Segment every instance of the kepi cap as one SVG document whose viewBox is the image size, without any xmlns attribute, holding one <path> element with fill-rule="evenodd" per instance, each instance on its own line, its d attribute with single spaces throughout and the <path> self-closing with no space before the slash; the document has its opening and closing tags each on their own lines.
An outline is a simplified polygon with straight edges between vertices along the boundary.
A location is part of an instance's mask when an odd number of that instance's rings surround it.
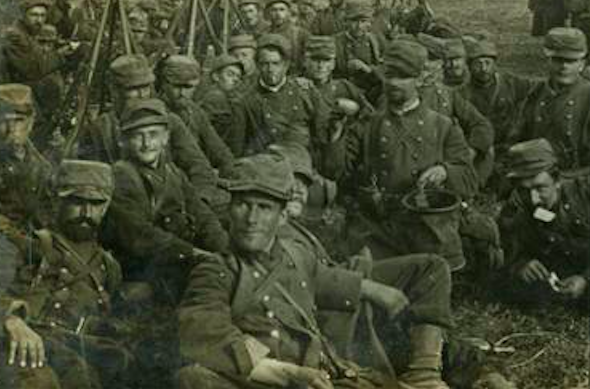
<svg viewBox="0 0 590 389">
<path fill-rule="evenodd" d="M 110 70 L 114 78 L 116 84 L 125 88 L 130 88 L 144 86 L 152 84 L 155 80 L 155 76 L 148 62 L 147 58 L 143 55 L 133 54 L 135 55 L 123 55 L 115 59 L 110 66 Z"/>
<path fill-rule="evenodd" d="M 385 77 L 411 77 L 415 78 L 419 76 L 424 69 L 428 56 L 428 50 L 422 45 L 415 41 L 404 39 L 399 39 L 390 43 L 384 52 L 383 59 Z"/>
<path fill-rule="evenodd" d="M 267 153 L 264 153 L 237 160 L 233 172 L 233 177 L 230 181 L 228 190 L 232 193 L 241 192 L 257 192 L 265 194 L 279 200 L 286 201 L 290 200 L 292 196 L 292 192 L 295 182 L 290 163 L 286 158 L 280 155 Z"/>
<path fill-rule="evenodd" d="M 336 58 L 336 44 L 334 38 L 331 36 L 310 36 L 306 42 L 305 51 L 307 55 L 313 58 L 332 59 Z"/>
<path fill-rule="evenodd" d="M 169 122 L 169 115 L 168 110 L 164 102 L 159 99 L 151 98 L 153 99 L 147 99 L 139 100 L 128 106 L 122 114 L 121 123 L 121 132 L 126 133 L 145 126 L 158 125 L 167 127 Z"/>
<path fill-rule="evenodd" d="M 31 115 L 34 111 L 32 90 L 29 86 L 21 84 L 0 84 L 0 117 L 4 117 L 7 115 L 12 114 Z"/>
<path fill-rule="evenodd" d="M 558 161 L 554 150 L 549 141 L 543 138 L 518 143 L 509 148 L 507 155 L 507 171 L 506 176 L 509 178 L 524 178 L 533 177 L 542 172 L 547 171 L 556 166 Z"/>
<path fill-rule="evenodd" d="M 240 48 L 249 48 L 256 49 L 258 45 L 256 40 L 253 35 L 245 34 L 236 35 L 229 38 L 228 45 L 228 49 L 230 52 L 235 49 Z"/>
<path fill-rule="evenodd" d="M 562 27 L 557 27 L 550 30 L 545 37 L 544 42 L 544 48 L 545 54 L 549 57 L 556 57 L 570 59 L 583 59 L 587 54 L 587 40 L 585 34 L 580 30 L 576 28 Z"/>
<path fill-rule="evenodd" d="M 114 190 L 114 182 L 112 169 L 110 165 L 101 162 L 77 160 L 63 160 L 59 166 L 55 178 L 55 184 L 56 192 L 59 197 L 77 197 L 89 200 L 110 201 Z"/>
<path fill-rule="evenodd" d="M 182 85 L 195 83 L 200 78 L 200 65 L 196 60 L 187 56 L 177 55 L 173 55 L 162 61 L 161 72 L 161 76 L 167 81 L 172 84 Z"/>
</svg>

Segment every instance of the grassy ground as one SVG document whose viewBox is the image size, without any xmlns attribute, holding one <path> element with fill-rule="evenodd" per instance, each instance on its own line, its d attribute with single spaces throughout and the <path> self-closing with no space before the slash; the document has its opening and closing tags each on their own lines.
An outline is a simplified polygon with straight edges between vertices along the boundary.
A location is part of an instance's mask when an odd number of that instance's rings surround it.
<svg viewBox="0 0 590 389">
<path fill-rule="evenodd" d="M 455 306 L 458 328 L 461 335 L 485 338 L 493 343 L 507 337 L 505 344 L 516 348 L 516 352 L 509 354 L 500 354 L 490 357 L 505 367 L 507 375 L 517 383 L 519 388 L 528 389 L 554 388 L 565 389 L 589 388 L 589 330 L 588 309 L 581 313 L 556 307 L 518 309 L 507 307 L 477 296 L 472 287 L 457 285 Z M 543 75 L 541 44 L 540 39 L 529 37 L 530 15 L 526 7 L 527 0 L 429 0 L 437 15 L 444 16 L 455 22 L 466 32 L 485 30 L 494 35 L 500 49 L 502 67 L 518 74 Z"/>
</svg>

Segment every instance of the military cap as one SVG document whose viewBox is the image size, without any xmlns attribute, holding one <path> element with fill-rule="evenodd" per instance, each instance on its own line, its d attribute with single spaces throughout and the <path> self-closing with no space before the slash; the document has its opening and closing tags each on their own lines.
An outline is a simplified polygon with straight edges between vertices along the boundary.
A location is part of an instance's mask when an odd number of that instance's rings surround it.
<svg viewBox="0 0 590 389">
<path fill-rule="evenodd" d="M 348 20 L 372 19 L 374 15 L 374 11 L 373 7 L 369 4 L 364 3 L 362 2 L 354 1 L 347 4 L 345 8 L 345 18 Z"/>
<path fill-rule="evenodd" d="M 255 5 L 260 8 L 261 6 L 262 8 L 262 0 L 239 0 L 238 5 L 239 7 L 249 5 Z"/>
<path fill-rule="evenodd" d="M 287 201 L 291 199 L 292 195 L 292 191 L 295 183 L 291 165 L 287 159 L 280 155 L 272 153 L 264 153 L 237 160 L 233 172 L 233 177 L 230 181 L 228 189 L 231 193 L 240 192 L 258 192 L 266 194 L 280 200 Z"/>
<path fill-rule="evenodd" d="M 126 108 L 121 117 L 121 133 L 128 133 L 133 130 L 147 126 L 159 125 L 167 127 L 169 120 L 169 115 L 168 110 L 164 102 L 159 99 L 154 98 L 150 99 L 143 99 L 134 102 Z"/>
<path fill-rule="evenodd" d="M 29 86 L 21 84 L 0 84 L 0 116 L 3 117 L 9 114 L 18 114 L 29 115 L 34 112 L 33 97 L 32 90 Z"/>
<path fill-rule="evenodd" d="M 429 59 L 433 60 L 440 59 L 444 59 L 445 55 L 445 41 L 441 38 L 436 37 L 428 34 L 420 33 L 417 36 L 417 41 L 425 47 L 428 51 L 428 55 Z"/>
<path fill-rule="evenodd" d="M 278 154 L 286 158 L 290 165 L 294 175 L 301 175 L 308 181 L 308 185 L 312 183 L 314 178 L 311 155 L 309 153 L 307 149 L 298 144 L 287 144 L 285 145 L 273 145 L 269 148 L 271 152 Z"/>
<path fill-rule="evenodd" d="M 278 34 L 263 34 L 258 40 L 258 50 L 266 48 L 274 48 L 280 51 L 283 56 L 290 59 L 292 49 L 291 44 L 287 38 L 282 35 Z"/>
<path fill-rule="evenodd" d="M 557 57 L 569 59 L 581 59 L 585 57 L 587 53 L 587 41 L 586 37 L 582 31 L 576 28 L 561 27 L 557 27 L 550 30 L 545 37 L 544 44 L 544 50 L 546 55 L 550 57 Z"/>
<path fill-rule="evenodd" d="M 428 56 L 427 50 L 419 43 L 414 41 L 403 39 L 399 39 L 390 43 L 384 52 L 383 58 L 384 72 L 386 77 L 418 77 L 424 69 Z"/>
<path fill-rule="evenodd" d="M 221 54 L 215 58 L 212 62 L 211 69 L 211 73 L 217 72 L 229 66 L 237 66 L 242 72 L 244 71 L 242 62 L 234 56 L 226 54 Z"/>
<path fill-rule="evenodd" d="M 282 3 L 286 5 L 290 8 L 292 5 L 292 4 L 291 0 L 267 0 L 265 3 L 265 9 L 266 9 L 277 3 Z"/>
<path fill-rule="evenodd" d="M 77 197 L 90 200 L 110 201 L 114 190 L 114 180 L 111 166 L 102 162 L 79 160 L 63 160 L 59 166 L 55 178 L 55 187 L 57 196 L 62 197 Z"/>
<path fill-rule="evenodd" d="M 58 35 L 57 30 L 55 26 L 50 24 L 44 24 L 41 28 L 37 36 L 37 40 L 40 42 L 45 42 L 49 43 L 52 42 L 56 42 L 58 38 Z"/>
<path fill-rule="evenodd" d="M 228 45 L 228 49 L 230 52 L 235 49 L 242 48 L 249 48 L 256 49 L 258 45 L 256 40 L 253 35 L 245 34 L 236 35 L 229 38 Z"/>
<path fill-rule="evenodd" d="M 138 54 L 131 55 L 124 55 L 117 58 L 111 63 L 110 68 L 111 72 L 114 77 L 115 83 L 122 87 L 129 88 L 143 86 L 151 84 L 155 81 L 155 77 L 146 57 Z"/>
<path fill-rule="evenodd" d="M 445 40 L 445 59 L 452 59 L 466 57 L 465 46 L 461 38 L 453 38 Z"/>
<path fill-rule="evenodd" d="M 447 39 L 452 38 L 457 38 L 461 37 L 461 32 L 457 26 L 448 19 L 444 17 L 440 17 L 434 19 L 433 23 L 428 29 L 427 33 L 436 37 Z"/>
<path fill-rule="evenodd" d="M 336 58 L 336 44 L 334 38 L 331 36 L 310 36 L 306 42 L 306 46 L 305 48 L 306 54 L 313 58 L 317 58 L 330 59 Z"/>
<path fill-rule="evenodd" d="M 556 166 L 558 161 L 554 150 L 549 141 L 543 138 L 518 143 L 509 148 L 507 155 L 507 172 L 506 176 L 510 178 L 523 178 L 532 177 L 544 171 L 547 171 Z"/>
<path fill-rule="evenodd" d="M 52 0 L 21 0 L 20 4 L 23 10 L 27 10 L 33 7 L 38 6 L 42 6 L 48 9 L 54 5 L 52 4 L 54 4 Z"/>
<path fill-rule="evenodd" d="M 475 59 L 484 57 L 498 58 L 498 52 L 495 43 L 486 38 L 482 39 L 471 38 L 465 38 L 464 42 L 466 53 L 468 59 Z"/>
<path fill-rule="evenodd" d="M 188 56 L 172 55 L 162 62 L 161 69 L 161 74 L 163 78 L 172 84 L 185 85 L 194 83 L 199 79 L 200 73 L 200 65 L 196 60 Z"/>
</svg>

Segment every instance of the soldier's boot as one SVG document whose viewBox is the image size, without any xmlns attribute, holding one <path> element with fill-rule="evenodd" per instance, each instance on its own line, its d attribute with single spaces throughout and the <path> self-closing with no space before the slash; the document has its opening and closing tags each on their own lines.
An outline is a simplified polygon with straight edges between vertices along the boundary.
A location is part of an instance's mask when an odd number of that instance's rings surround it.
<svg viewBox="0 0 590 389">
<path fill-rule="evenodd" d="M 443 380 L 441 375 L 442 371 L 442 359 L 443 337 L 441 328 L 433 325 L 419 325 L 411 328 L 410 333 L 410 359 L 408 369 L 399 379 L 399 385 L 401 389 L 449 389 L 449 387 Z"/>
</svg>

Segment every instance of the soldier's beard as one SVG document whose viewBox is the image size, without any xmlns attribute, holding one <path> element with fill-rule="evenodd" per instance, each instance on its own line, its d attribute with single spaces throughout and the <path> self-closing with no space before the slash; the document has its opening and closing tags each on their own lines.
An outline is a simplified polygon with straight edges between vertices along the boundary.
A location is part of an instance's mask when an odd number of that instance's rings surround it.
<svg viewBox="0 0 590 389">
<path fill-rule="evenodd" d="M 96 239 L 98 228 L 97 223 L 93 220 L 89 218 L 78 218 L 74 219 L 65 221 L 60 224 L 60 231 L 69 239 L 75 242 L 83 242 L 92 240 Z"/>
</svg>

